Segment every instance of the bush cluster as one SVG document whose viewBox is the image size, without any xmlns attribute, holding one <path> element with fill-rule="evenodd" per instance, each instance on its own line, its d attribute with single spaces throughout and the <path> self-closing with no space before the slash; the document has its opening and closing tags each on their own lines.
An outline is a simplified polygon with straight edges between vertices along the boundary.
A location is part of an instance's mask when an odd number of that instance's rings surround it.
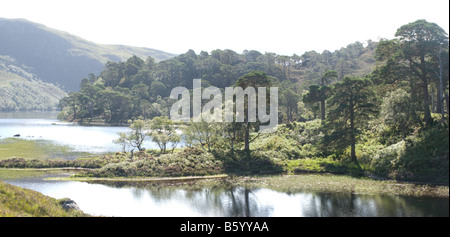
<svg viewBox="0 0 450 237">
<path fill-rule="evenodd" d="M 443 182 L 448 183 L 449 171 L 449 132 L 448 127 L 443 127 L 443 125 L 433 125 L 433 126 L 422 129 L 415 134 L 411 135 L 392 144 L 369 146 L 365 144 L 366 149 L 363 152 L 361 161 L 366 165 L 367 170 L 380 177 L 398 180 L 434 182 Z"/>
<path fill-rule="evenodd" d="M 131 161 L 125 161 L 114 163 L 110 163 L 99 169 L 93 170 L 87 173 L 88 176 L 101 177 L 165 177 L 188 176 L 193 176 L 212 175 L 219 174 L 224 172 L 223 165 L 221 161 L 215 159 L 213 155 L 197 148 L 187 148 L 181 151 L 156 157 L 146 156 L 145 153 L 140 157 Z"/>
<path fill-rule="evenodd" d="M 51 159 L 34 159 L 14 158 L 9 159 L 0 160 L 0 167 L 5 168 L 61 168 L 65 167 L 88 168 L 100 168 L 103 162 L 98 159 L 79 159 L 73 160 Z"/>
<path fill-rule="evenodd" d="M 264 155 L 276 160 L 294 159 L 315 158 L 322 157 L 317 147 L 318 144 L 323 135 L 320 131 L 320 120 L 312 120 L 314 121 L 302 122 L 296 122 L 280 125 L 276 133 L 263 136 L 256 140 L 250 149 L 260 153 L 264 153 Z"/>
</svg>

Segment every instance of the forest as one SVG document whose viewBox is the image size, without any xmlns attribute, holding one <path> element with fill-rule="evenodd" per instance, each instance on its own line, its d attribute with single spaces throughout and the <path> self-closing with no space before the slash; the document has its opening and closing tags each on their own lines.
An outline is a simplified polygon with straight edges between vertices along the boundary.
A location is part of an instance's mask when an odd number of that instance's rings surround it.
<svg viewBox="0 0 450 237">
<path fill-rule="evenodd" d="M 263 54 L 257 51 L 245 51 L 242 55 L 230 50 L 215 50 L 209 53 L 203 51 L 198 55 L 191 50 L 174 58 L 155 63 L 154 59 L 150 57 L 144 60 L 134 55 L 125 62 L 108 62 L 99 76 L 92 74 L 82 80 L 80 92 L 73 92 L 61 102 L 60 108 L 64 109 L 61 115 L 65 120 L 87 122 L 100 121 L 108 124 L 117 123 L 126 123 L 128 119 L 143 118 L 151 118 L 157 116 L 168 116 L 168 106 L 174 102 L 169 100 L 169 94 L 172 88 L 179 86 L 192 88 L 192 79 L 202 79 L 203 87 L 214 86 L 221 88 L 232 86 L 241 77 L 248 73 L 255 71 L 262 71 L 272 80 L 272 86 L 277 86 L 282 90 L 281 107 L 284 108 L 282 116 L 283 121 L 306 120 L 311 116 L 316 117 L 318 109 L 312 104 L 307 104 L 312 107 L 298 111 L 304 107 L 301 97 L 308 90 L 310 85 L 319 84 L 323 75 L 327 70 L 335 71 L 336 77 L 327 79 L 329 84 L 341 80 L 346 76 L 362 76 L 366 72 L 370 72 L 375 65 L 374 53 L 377 43 L 370 40 L 365 48 L 361 42 L 355 42 L 333 53 L 325 51 L 321 54 L 311 51 L 301 56 L 294 55 L 290 57 L 268 53 Z"/>
<path fill-rule="evenodd" d="M 230 50 L 215 50 L 209 53 L 203 51 L 198 54 L 191 50 L 184 54 L 157 63 L 150 57 L 144 59 L 134 56 L 123 62 L 108 62 L 100 75 L 91 74 L 81 82 L 80 92 L 72 92 L 60 101 L 60 119 L 86 124 L 126 125 L 131 127 L 131 134 L 119 134 L 116 142 L 123 145 L 123 152 L 145 152 L 141 142 L 150 137 L 161 148 L 159 154 L 173 153 L 181 139 L 187 147 L 196 147 L 223 164 L 223 169 L 234 172 L 267 173 L 282 171 L 348 173 L 359 175 L 368 175 L 390 179 L 448 183 L 448 164 L 449 58 L 448 35 L 440 26 L 424 20 L 418 20 L 399 27 L 393 39 L 383 39 L 378 42 L 369 41 L 365 44 L 356 42 L 333 52 L 327 51 L 320 53 L 312 51 L 299 55 L 286 56 L 249 50 L 240 54 Z M 274 133 L 262 134 L 259 130 L 260 122 L 207 123 L 203 122 L 174 123 L 168 119 L 170 107 L 176 101 L 169 98 L 170 91 L 174 88 L 180 86 L 192 89 L 192 79 L 202 79 L 202 87 L 214 86 L 220 88 L 239 86 L 270 86 L 279 88 L 278 128 Z M 183 130 L 182 136 L 173 131 Z"/>
</svg>

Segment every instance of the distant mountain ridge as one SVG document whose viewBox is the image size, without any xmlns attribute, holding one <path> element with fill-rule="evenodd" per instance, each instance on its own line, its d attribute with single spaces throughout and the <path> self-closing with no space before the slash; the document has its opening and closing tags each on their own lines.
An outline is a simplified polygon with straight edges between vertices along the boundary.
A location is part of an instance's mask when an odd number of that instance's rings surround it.
<svg viewBox="0 0 450 237">
<path fill-rule="evenodd" d="M 91 42 L 69 33 L 49 28 L 41 24 L 34 23 L 23 19 L 8 19 L 0 18 L 0 55 L 9 56 L 21 64 L 25 65 L 30 68 L 30 71 L 43 81 L 59 85 L 67 91 L 78 91 L 81 80 L 86 77 L 91 73 L 97 74 L 103 70 L 104 66 L 107 61 L 125 61 L 132 56 L 135 55 L 141 58 L 153 57 L 155 61 L 159 61 L 171 58 L 177 55 L 153 49 L 119 45 L 102 45 Z"/>
</svg>

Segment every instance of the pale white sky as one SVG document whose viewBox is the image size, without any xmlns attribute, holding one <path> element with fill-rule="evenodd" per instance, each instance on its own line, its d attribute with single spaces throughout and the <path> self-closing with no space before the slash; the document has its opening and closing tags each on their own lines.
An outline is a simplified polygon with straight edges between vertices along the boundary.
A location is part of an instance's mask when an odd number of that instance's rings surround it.
<svg viewBox="0 0 450 237">
<path fill-rule="evenodd" d="M 326 49 L 333 51 L 356 41 L 364 42 L 369 39 L 376 40 L 380 38 L 393 38 L 396 30 L 403 25 L 421 19 L 436 23 L 449 33 L 449 0 L 443 0 L 310 0 L 306 1 L 294 0 L 158 0 L 0 0 L 0 18 L 24 18 L 56 29 L 65 31 L 93 42 L 105 44 L 120 44 L 152 48 L 178 54 L 184 53 L 191 49 L 198 53 L 203 50 L 209 52 L 215 49 L 231 49 L 241 54 L 244 49 L 288 55 L 296 54 L 301 55 L 306 51 L 315 50 L 320 53 Z"/>
</svg>

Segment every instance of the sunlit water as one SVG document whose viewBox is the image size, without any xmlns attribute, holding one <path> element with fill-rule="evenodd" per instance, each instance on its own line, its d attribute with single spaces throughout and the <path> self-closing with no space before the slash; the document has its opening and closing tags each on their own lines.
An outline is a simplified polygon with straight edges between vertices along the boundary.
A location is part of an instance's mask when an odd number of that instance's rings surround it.
<svg viewBox="0 0 450 237">
<path fill-rule="evenodd" d="M 118 137 L 117 132 L 126 132 L 130 129 L 126 127 L 90 126 L 80 126 L 75 123 L 62 122 L 58 120 L 56 112 L 17 112 L 15 113 L 0 113 L 0 139 L 4 138 L 13 137 L 17 134 L 23 139 L 40 140 L 50 141 L 58 145 L 69 146 L 75 152 L 103 153 L 110 152 L 116 152 L 121 150 L 120 146 L 111 142 Z M 153 143 L 148 141 L 144 143 L 144 148 L 159 148 Z"/>
<path fill-rule="evenodd" d="M 262 188 L 250 189 L 239 187 L 230 189 L 220 188 L 204 188 L 200 190 L 189 190 L 182 187 L 166 187 L 158 185 L 145 188 L 126 186 L 94 184 L 72 181 L 56 181 L 37 179 L 26 179 L 17 181 L 6 181 L 14 185 L 34 190 L 55 198 L 63 198 L 67 197 L 73 199 L 85 213 L 100 216 L 149 217 L 268 217 L 373 217 L 449 216 L 449 203 L 448 198 L 421 198 L 381 195 L 358 195 L 339 193 L 316 193 L 306 192 L 290 194 Z"/>
</svg>

